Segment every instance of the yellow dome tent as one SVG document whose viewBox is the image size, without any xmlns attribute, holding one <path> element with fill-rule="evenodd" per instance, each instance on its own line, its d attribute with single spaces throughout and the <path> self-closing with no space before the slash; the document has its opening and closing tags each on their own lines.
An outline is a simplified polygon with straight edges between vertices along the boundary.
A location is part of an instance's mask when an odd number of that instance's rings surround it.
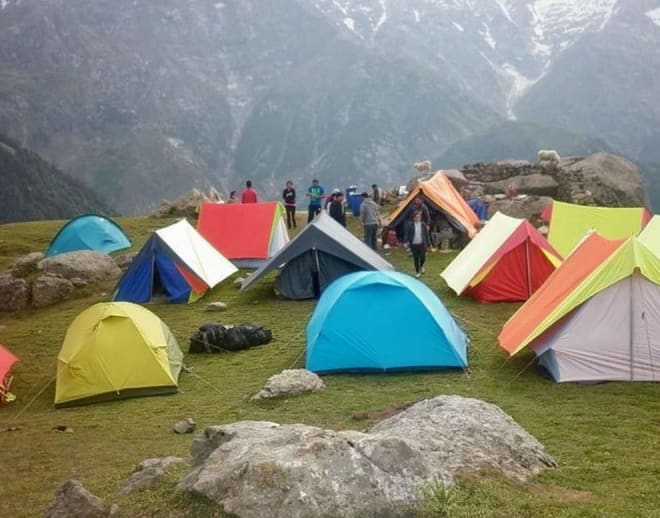
<svg viewBox="0 0 660 518">
<path fill-rule="evenodd" d="M 141 306 L 126 302 L 97 303 L 78 315 L 69 327 L 58 355 L 55 400 L 56 407 L 90 403 L 122 398 L 171 393 L 176 392 L 183 355 L 174 336 L 166 325 L 154 314 Z"/>
</svg>

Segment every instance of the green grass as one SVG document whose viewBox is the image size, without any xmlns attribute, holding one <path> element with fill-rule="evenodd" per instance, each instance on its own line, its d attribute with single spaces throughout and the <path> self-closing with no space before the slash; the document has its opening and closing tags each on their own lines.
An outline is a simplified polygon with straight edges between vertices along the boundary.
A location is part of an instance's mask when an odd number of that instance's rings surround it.
<svg viewBox="0 0 660 518">
<path fill-rule="evenodd" d="M 112 286 L 99 287 L 90 296 L 43 309 L 0 314 L 0 340 L 20 357 L 12 390 L 19 397 L 15 403 L 0 409 L 0 429 L 17 426 L 20 430 L 0 433 L 0 462 L 4 475 L 0 490 L 0 516 L 39 516 L 51 500 L 54 489 L 67 478 L 79 478 L 92 492 L 109 501 L 119 502 L 123 516 L 218 516 L 222 515 L 205 500 L 175 493 L 178 471 L 151 490 L 114 500 L 112 494 L 142 459 L 155 456 L 188 454 L 192 437 L 172 434 L 173 422 L 191 415 L 201 427 L 248 418 L 363 430 L 374 422 L 355 419 L 353 414 L 384 409 L 440 394 L 457 394 L 484 399 L 501 407 L 542 442 L 559 463 L 558 469 L 541 474 L 529 485 L 513 483 L 495 475 L 462 481 L 451 495 L 427 496 L 428 507 L 418 510 L 420 516 L 442 516 L 448 507 L 452 516 L 660 516 L 660 495 L 657 490 L 660 473 L 660 387 L 650 383 L 613 383 L 591 386 L 555 384 L 539 375 L 527 355 L 507 361 L 496 340 L 500 327 L 519 305 L 513 304 L 480 305 L 452 294 L 438 275 L 454 255 L 430 254 L 425 280 L 461 321 L 472 337 L 469 372 L 325 376 L 327 389 L 319 393 L 259 403 L 248 401 L 269 376 L 291 366 L 303 367 L 304 329 L 315 302 L 282 301 L 273 296 L 272 281 L 265 281 L 240 296 L 229 281 L 193 305 L 149 305 L 169 326 L 186 352 L 189 337 L 200 324 L 213 320 L 228 323 L 256 322 L 273 329 L 273 343 L 252 350 L 216 355 L 186 355 L 194 374 L 181 374 L 180 394 L 53 410 L 55 359 L 68 325 L 79 312 L 97 301 L 107 300 Z M 5 264 L 20 254 L 44 249 L 61 221 L 0 225 L 0 255 Z M 119 220 L 139 247 L 150 231 L 171 221 L 144 218 Z M 387 257 L 403 271 L 412 271 L 411 260 L 398 250 Z M 229 309 L 222 313 L 204 313 L 204 301 L 228 301 Z M 395 320 L 400 308 L 393 308 L 390 325 L 406 325 L 405 319 Z M 57 424 L 73 428 L 72 434 L 51 431 Z M 47 385 L 45 389 L 16 420 L 15 417 Z"/>
</svg>

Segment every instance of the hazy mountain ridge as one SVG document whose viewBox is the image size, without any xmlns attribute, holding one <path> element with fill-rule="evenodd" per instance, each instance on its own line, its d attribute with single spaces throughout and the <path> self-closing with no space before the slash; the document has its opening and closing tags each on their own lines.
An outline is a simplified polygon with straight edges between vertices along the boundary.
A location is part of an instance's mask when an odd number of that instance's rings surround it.
<svg viewBox="0 0 660 518">
<path fill-rule="evenodd" d="M 392 0 L 281 0 L 277 2 L 179 0 L 144 1 L 8 0 L 0 11 L 0 124 L 11 136 L 101 192 L 123 212 L 143 212 L 163 198 L 173 198 L 194 186 L 205 188 L 209 183 L 226 191 L 238 188 L 249 177 L 265 195 L 274 195 L 288 177 L 302 183 L 317 175 L 328 186 L 349 183 L 397 183 L 410 173 L 410 164 L 419 159 L 441 155 L 455 143 L 513 118 L 586 134 L 635 159 L 654 149 L 652 127 L 658 127 L 660 116 L 650 105 L 659 69 L 640 75 L 646 51 L 640 43 L 660 32 L 649 14 L 654 2 L 605 0 L 414 0 L 404 3 Z M 636 78 L 617 78 L 617 64 L 622 62 L 622 73 Z M 608 33 L 617 35 L 617 44 L 606 45 Z M 631 80 L 638 96 L 629 97 Z M 611 124 L 610 105 L 618 123 Z"/>
<path fill-rule="evenodd" d="M 35 153 L 21 147 L 16 141 L 0 135 L 0 176 L 3 180 L 3 187 L 0 191 L 0 222 L 53 219 L 63 219 L 86 213 L 97 213 L 108 214 L 112 212 L 104 201 L 81 182 L 68 176 L 44 160 Z"/>
</svg>

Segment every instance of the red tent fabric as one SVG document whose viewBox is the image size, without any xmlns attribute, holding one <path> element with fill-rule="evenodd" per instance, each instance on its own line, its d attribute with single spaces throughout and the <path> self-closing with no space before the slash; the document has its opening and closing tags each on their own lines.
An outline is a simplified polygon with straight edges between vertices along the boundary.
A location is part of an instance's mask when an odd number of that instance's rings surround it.
<svg viewBox="0 0 660 518">
<path fill-rule="evenodd" d="M 279 208 L 278 202 L 265 202 L 267 203 L 228 204 L 203 203 L 200 208 L 197 231 L 229 260 L 249 258 L 254 259 L 268 259 L 269 251 L 274 224 Z"/>
<path fill-rule="evenodd" d="M 19 361 L 17 357 L 1 345 L 0 346 L 0 403 L 5 402 L 6 393 L 8 390 L 11 379 L 9 374 L 14 364 Z"/>
<path fill-rule="evenodd" d="M 510 237 L 491 258 L 489 262 L 494 265 L 487 275 L 477 285 L 467 288 L 464 293 L 481 302 L 521 301 L 526 300 L 540 287 L 555 269 L 547 254 L 559 257 L 557 253 L 529 222 L 525 221 Z M 521 280 L 521 271 L 524 277 Z"/>
</svg>

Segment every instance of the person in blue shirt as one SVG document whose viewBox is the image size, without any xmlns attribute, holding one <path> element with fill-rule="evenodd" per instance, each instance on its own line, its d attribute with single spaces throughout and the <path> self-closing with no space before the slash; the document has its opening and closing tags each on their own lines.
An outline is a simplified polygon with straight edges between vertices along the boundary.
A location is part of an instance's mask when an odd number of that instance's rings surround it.
<svg viewBox="0 0 660 518">
<path fill-rule="evenodd" d="M 321 212 L 322 205 L 322 201 L 324 197 L 325 192 L 323 187 L 319 183 L 318 179 L 314 179 L 311 186 L 308 189 L 307 195 L 310 199 L 308 209 L 308 223 L 312 221 L 316 215 Z"/>
</svg>

